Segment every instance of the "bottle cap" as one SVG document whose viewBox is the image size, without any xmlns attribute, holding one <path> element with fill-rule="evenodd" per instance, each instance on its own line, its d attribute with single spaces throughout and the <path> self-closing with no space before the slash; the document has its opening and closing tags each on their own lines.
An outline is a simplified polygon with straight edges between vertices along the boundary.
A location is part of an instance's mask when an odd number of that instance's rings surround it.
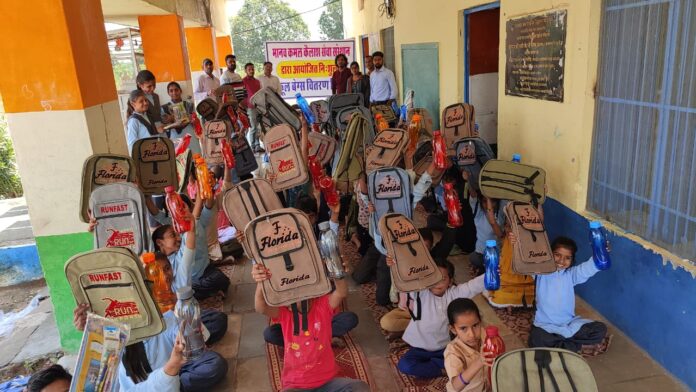
<svg viewBox="0 0 696 392">
<path fill-rule="evenodd" d="M 485 242 L 486 247 L 497 247 L 497 241 L 495 240 L 486 240 L 486 244 Z"/>
<path fill-rule="evenodd" d="M 318 225 L 319 230 L 321 231 L 325 231 L 330 229 L 330 226 L 329 221 L 323 221 L 325 222 L 320 222 Z"/>
<path fill-rule="evenodd" d="M 302 98 L 301 92 L 300 94 L 299 92 L 295 94 L 296 98 Z"/>
<path fill-rule="evenodd" d="M 485 329 L 487 337 L 488 336 L 498 336 L 499 334 L 499 332 L 498 327 L 494 326 L 487 326 Z"/>
<path fill-rule="evenodd" d="M 168 193 L 173 193 L 174 191 L 174 187 L 170 185 L 171 186 L 166 186 L 164 189 L 165 192 Z"/>
<path fill-rule="evenodd" d="M 378 112 L 375 116 L 375 119 L 379 119 L 378 120 L 382 118 L 382 115 L 379 113 Z"/>
<path fill-rule="evenodd" d="M 412 117 L 412 121 L 420 121 L 421 117 L 419 114 L 414 114 Z"/>
<path fill-rule="evenodd" d="M 193 295 L 193 291 L 191 287 L 192 286 L 185 286 L 178 288 L 176 292 L 177 299 L 181 300 L 185 300 L 189 299 L 194 296 Z"/>
<path fill-rule="evenodd" d="M 591 221 L 589 224 L 590 229 L 597 229 L 602 227 L 602 226 L 601 222 L 597 221 Z"/>
<path fill-rule="evenodd" d="M 437 136 L 440 135 L 441 131 L 440 133 L 440 130 L 434 130 L 433 132 L 433 136 Z"/>
<path fill-rule="evenodd" d="M 201 156 L 201 155 L 197 153 L 194 153 L 192 156 L 193 159 L 196 160 L 202 157 Z"/>
<path fill-rule="evenodd" d="M 512 160 L 515 161 L 520 161 L 521 159 L 521 155 L 517 153 L 515 153 L 514 155 L 513 153 Z"/>
<path fill-rule="evenodd" d="M 453 185 L 455 185 L 451 182 L 443 182 L 443 184 L 444 188 L 448 190 L 453 189 Z"/>
<path fill-rule="evenodd" d="M 148 264 L 155 261 L 155 254 L 151 252 L 146 252 L 141 255 L 141 259 L 144 264 Z"/>
</svg>

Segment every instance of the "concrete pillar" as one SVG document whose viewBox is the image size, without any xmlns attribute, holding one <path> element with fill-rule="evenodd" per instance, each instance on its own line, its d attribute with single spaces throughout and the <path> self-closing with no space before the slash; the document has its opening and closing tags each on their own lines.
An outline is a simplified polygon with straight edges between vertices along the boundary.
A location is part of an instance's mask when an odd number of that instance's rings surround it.
<svg viewBox="0 0 696 392">
<path fill-rule="evenodd" d="M 113 73 L 108 50 L 100 1 L 58 0 L 38 3 L 19 0 L 0 1 L 0 14 L 4 15 L 0 28 L 0 75 L 0 88 L 10 132 L 13 139 L 17 160 L 42 267 L 51 294 L 62 345 L 66 350 L 77 351 L 81 335 L 72 326 L 72 313 L 75 303 L 64 273 L 64 262 L 75 254 L 92 249 L 94 240 L 78 217 L 83 163 L 88 156 L 96 152 L 127 153 L 125 137 L 120 115 Z"/>
<path fill-rule="evenodd" d="M 231 36 L 227 35 L 221 36 L 216 37 L 217 61 L 217 67 L 222 69 L 226 69 L 225 57 L 230 54 L 234 54 L 232 46 Z"/>
<path fill-rule="evenodd" d="M 189 28 L 185 28 L 186 44 L 188 51 L 189 62 L 191 71 L 191 75 L 194 86 L 199 76 L 203 74 L 202 63 L 205 58 L 209 58 L 215 63 L 217 58 L 216 43 L 214 28 L 210 27 L 193 27 Z M 220 76 L 219 72 L 216 72 L 216 76 Z"/>
<path fill-rule="evenodd" d="M 191 80 L 191 70 L 189 63 L 182 17 L 174 14 L 166 15 L 139 16 L 138 20 L 143 44 L 146 68 L 155 74 L 157 82 L 156 92 L 160 95 L 162 103 L 168 102 L 168 96 L 166 90 L 167 82 L 176 81 L 181 85 L 184 96 L 192 96 L 193 92 Z"/>
</svg>

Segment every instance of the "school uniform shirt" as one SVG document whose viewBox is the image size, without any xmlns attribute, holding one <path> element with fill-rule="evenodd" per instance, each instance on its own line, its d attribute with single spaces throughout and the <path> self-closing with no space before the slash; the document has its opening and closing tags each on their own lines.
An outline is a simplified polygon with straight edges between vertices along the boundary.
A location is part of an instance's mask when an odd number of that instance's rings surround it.
<svg viewBox="0 0 696 392">
<path fill-rule="evenodd" d="M 201 214 L 196 223 L 196 229 L 195 233 L 196 237 L 196 243 L 194 259 L 191 269 L 191 273 L 193 282 L 197 282 L 202 277 L 203 273 L 208 266 L 210 262 L 208 251 L 208 226 L 215 223 L 215 210 L 204 207 L 201 212 Z"/>
<path fill-rule="evenodd" d="M 537 309 L 534 320 L 534 325 L 550 333 L 558 334 L 566 338 L 572 337 L 583 325 L 593 321 L 575 316 L 575 297 L 574 286 L 585 282 L 599 271 L 596 267 L 591 256 L 587 261 L 579 265 L 570 267 L 550 274 L 536 275 L 536 303 Z"/>
<path fill-rule="evenodd" d="M 262 88 L 268 87 L 275 92 L 280 95 L 282 91 L 280 81 L 278 77 L 274 75 L 267 76 L 263 74 L 257 78 L 260 83 Z"/>
<path fill-rule="evenodd" d="M 428 289 L 410 293 L 410 302 L 414 302 L 413 313 L 420 316 L 420 320 L 411 320 L 403 335 L 403 340 L 411 346 L 429 351 L 435 351 L 444 349 L 450 340 L 448 327 L 447 308 L 450 302 L 457 298 L 472 298 L 484 291 L 484 276 L 481 275 L 464 283 L 450 287 L 441 297 L 436 296 Z M 420 307 L 418 303 L 418 296 L 420 300 Z"/>
<path fill-rule="evenodd" d="M 143 391 L 179 391 L 180 383 L 179 376 L 168 376 L 163 370 L 164 366 L 170 358 L 178 331 L 178 324 L 173 311 L 167 311 L 162 315 L 166 325 L 165 331 L 143 341 L 147 358 L 153 371 L 145 381 L 135 384 L 127 374 L 122 362 L 119 363 L 118 374 L 118 379 L 120 386 L 120 391 L 136 392 Z"/>
<path fill-rule="evenodd" d="M 448 380 L 446 387 L 447 392 L 456 392 L 450 380 L 454 377 L 458 377 L 464 370 L 468 368 L 476 361 L 480 361 L 482 356 L 480 352 L 470 347 L 456 337 L 447 346 L 444 352 L 444 362 Z M 486 368 L 482 367 L 471 379 L 467 380 L 469 384 L 459 392 L 483 392 L 488 390 L 487 385 Z M 485 334 L 482 330 L 481 341 L 481 346 L 483 346 L 483 342 L 485 338 Z"/>
<path fill-rule="evenodd" d="M 205 73 L 201 74 L 196 82 L 196 86 L 194 90 L 194 96 L 197 103 L 208 97 L 208 92 L 217 89 L 220 85 L 220 80 L 214 75 L 209 75 Z"/>
<path fill-rule="evenodd" d="M 384 66 L 379 69 L 375 69 L 372 73 L 369 74 L 370 80 L 370 102 L 381 102 L 397 98 L 397 86 L 393 72 Z"/>
<path fill-rule="evenodd" d="M 294 321 L 293 312 L 287 307 L 280 307 L 278 318 L 283 332 L 284 346 L 284 363 L 282 373 L 282 384 L 283 390 L 296 388 L 301 389 L 314 389 L 326 383 L 336 376 L 337 369 L 331 344 L 332 334 L 332 319 L 334 312 L 329 303 L 329 294 L 310 300 L 307 318 L 307 332 L 299 325 L 299 335 L 294 335 Z M 299 316 L 300 324 L 303 318 Z"/>
<path fill-rule="evenodd" d="M 242 79 L 240 75 L 235 72 L 231 72 L 229 69 L 225 69 L 221 77 L 221 83 L 226 84 L 238 82 L 242 82 Z"/>
<path fill-rule="evenodd" d="M 172 267 L 174 276 L 174 280 L 172 283 L 172 290 L 175 294 L 179 288 L 189 286 L 187 287 L 192 287 L 192 270 L 195 251 L 196 250 L 190 249 L 186 246 L 186 239 L 189 233 L 183 233 L 181 236 L 181 245 L 178 251 L 173 254 L 168 256 L 168 259 Z"/>
<path fill-rule="evenodd" d="M 138 140 L 152 136 L 148 130 L 148 128 L 144 125 L 136 118 L 130 117 L 127 122 L 126 127 L 126 135 L 129 155 L 132 154 L 132 148 L 135 142 Z M 149 123 L 151 122 L 146 113 L 141 114 L 134 111 L 133 116 L 139 116 Z"/>
<path fill-rule="evenodd" d="M 475 210 L 474 221 L 476 229 L 476 237 L 475 252 L 483 254 L 485 250 L 486 246 L 485 244 L 487 240 L 494 240 L 499 241 L 486 215 L 485 206 L 482 205 L 477 198 L 469 197 L 469 203 L 473 213 Z M 505 217 L 501 206 L 498 210 L 496 217 L 496 221 L 501 228 L 504 226 Z"/>
</svg>

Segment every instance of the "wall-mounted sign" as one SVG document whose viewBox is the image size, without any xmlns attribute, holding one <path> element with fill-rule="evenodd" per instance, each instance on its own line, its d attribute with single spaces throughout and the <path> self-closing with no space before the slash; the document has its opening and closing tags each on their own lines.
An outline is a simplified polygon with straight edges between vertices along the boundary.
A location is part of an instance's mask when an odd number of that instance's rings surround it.
<svg viewBox="0 0 696 392">
<path fill-rule="evenodd" d="M 505 89 L 506 95 L 511 95 L 562 102 L 564 93 L 563 87 L 567 14 L 567 10 L 560 10 L 549 13 L 512 19 L 506 21 L 506 66 Z"/>
</svg>

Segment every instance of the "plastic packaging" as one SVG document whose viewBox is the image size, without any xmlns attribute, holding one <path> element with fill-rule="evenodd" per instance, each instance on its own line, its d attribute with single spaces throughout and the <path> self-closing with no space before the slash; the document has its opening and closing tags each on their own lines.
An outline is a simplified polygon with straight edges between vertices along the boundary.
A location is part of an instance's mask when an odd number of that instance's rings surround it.
<svg viewBox="0 0 696 392">
<path fill-rule="evenodd" d="M 420 127 L 421 116 L 418 114 L 414 114 L 409 124 L 408 129 L 408 151 L 415 151 L 419 139 L 421 126 Z"/>
<path fill-rule="evenodd" d="M 484 251 L 484 264 L 485 268 L 484 279 L 484 285 L 486 290 L 493 291 L 500 289 L 499 262 L 499 255 L 497 247 L 497 242 L 494 240 L 486 240 L 486 247 Z"/>
<path fill-rule="evenodd" d="M 319 223 L 320 237 L 319 245 L 322 256 L 324 258 L 329 273 L 329 277 L 333 279 L 342 279 L 345 275 L 343 265 L 338 246 L 338 239 L 335 233 L 330 229 L 330 225 L 328 221 Z"/>
<path fill-rule="evenodd" d="M 315 123 L 314 115 L 311 110 L 309 104 L 305 98 L 299 92 L 295 94 L 296 101 L 302 112 L 305 117 L 307 124 L 311 125 Z"/>
<path fill-rule="evenodd" d="M 204 158 L 198 156 L 195 160 L 196 173 L 196 177 L 198 185 L 198 190 L 202 199 L 207 200 L 211 199 L 213 195 L 212 194 L 213 180 Z"/>
<path fill-rule="evenodd" d="M 179 143 L 176 148 L 175 153 L 177 156 L 182 154 L 187 150 L 191 140 L 191 136 L 190 134 L 186 134 L 183 138 L 181 138 Z"/>
<path fill-rule="evenodd" d="M 195 112 L 191 114 L 191 121 L 194 127 L 194 129 L 196 136 L 200 138 L 203 134 L 203 131 L 201 123 L 196 113 Z"/>
<path fill-rule="evenodd" d="M 227 169 L 231 169 L 235 167 L 235 163 L 234 154 L 230 142 L 226 139 L 221 139 L 221 149 L 225 166 Z"/>
<path fill-rule="evenodd" d="M 486 336 L 484 341 L 483 350 L 485 352 L 490 352 L 490 357 L 495 358 L 501 355 L 506 351 L 504 342 L 502 338 L 500 337 L 498 329 L 496 326 L 488 326 L 485 328 Z M 491 385 L 491 368 L 488 368 L 489 385 Z"/>
<path fill-rule="evenodd" d="M 445 141 L 438 129 L 433 132 L 433 137 L 432 141 L 433 147 L 433 157 L 434 163 L 436 168 L 443 170 L 447 168 L 447 149 Z"/>
<path fill-rule="evenodd" d="M 377 129 L 378 133 L 389 127 L 388 123 L 387 122 L 379 112 L 375 116 L 375 122 Z"/>
<path fill-rule="evenodd" d="M 605 270 L 609 269 L 611 265 L 611 261 L 608 248 L 608 244 L 606 238 L 606 234 L 600 221 L 592 221 L 590 224 L 590 239 L 593 252 L 593 259 L 596 267 L 600 270 Z"/>
<path fill-rule="evenodd" d="M 512 157 L 512 162 L 519 163 L 521 162 L 521 155 L 517 153 L 514 153 Z"/>
<path fill-rule="evenodd" d="M 320 162 L 317 161 L 315 155 L 311 155 L 313 156 L 309 156 L 309 160 L 308 164 L 312 179 L 315 189 L 319 189 L 320 185 L 320 181 L 323 176 L 324 178 L 324 172 Z"/>
<path fill-rule="evenodd" d="M 392 110 L 396 116 L 397 115 L 400 113 L 400 110 L 398 105 L 395 100 L 391 102 L 391 106 Z"/>
<path fill-rule="evenodd" d="M 202 325 L 199 305 L 197 301 L 193 296 L 193 290 L 188 285 L 177 289 L 177 302 L 174 310 L 179 326 L 179 333 L 182 337 L 185 343 L 184 353 L 184 358 L 189 361 L 200 357 L 205 350 L 205 343 L 202 331 Z"/>
<path fill-rule="evenodd" d="M 251 128 L 250 122 L 248 117 L 246 113 L 243 112 L 245 111 L 239 110 L 237 112 L 237 117 L 241 124 L 242 124 L 242 128 L 245 130 Z"/>
<path fill-rule="evenodd" d="M 224 92 L 221 98 L 222 103 L 227 103 L 229 98 L 229 94 L 226 92 Z"/>
<path fill-rule="evenodd" d="M 400 122 L 405 123 L 406 123 L 407 119 L 407 114 L 408 110 L 406 105 L 402 105 L 400 108 Z"/>
<path fill-rule="evenodd" d="M 170 215 L 172 219 L 173 226 L 176 232 L 181 233 L 190 231 L 192 227 L 192 223 L 190 220 L 190 216 L 187 206 L 176 191 L 173 186 L 167 186 L 165 189 L 165 202 Z"/>
<path fill-rule="evenodd" d="M 328 176 L 323 176 L 320 180 L 319 184 L 322 193 L 323 193 L 326 203 L 330 206 L 336 206 L 339 202 L 339 198 L 337 190 L 336 192 L 335 184 L 332 178 Z"/>
<path fill-rule="evenodd" d="M 462 218 L 460 201 L 456 191 L 454 188 L 454 184 L 450 182 L 446 182 L 443 184 L 444 188 L 444 198 L 447 209 L 448 217 L 448 224 L 452 227 L 461 227 L 463 224 L 463 218 Z"/>
<path fill-rule="evenodd" d="M 159 260 L 156 260 L 155 254 L 150 252 L 145 252 L 141 257 L 144 267 L 146 279 L 152 282 L 152 286 L 151 288 L 153 297 L 161 313 L 164 313 L 173 309 L 174 309 L 177 299 L 175 295 L 171 290 L 171 284 L 166 277 L 164 270 L 165 266 L 163 262 Z"/>
</svg>

